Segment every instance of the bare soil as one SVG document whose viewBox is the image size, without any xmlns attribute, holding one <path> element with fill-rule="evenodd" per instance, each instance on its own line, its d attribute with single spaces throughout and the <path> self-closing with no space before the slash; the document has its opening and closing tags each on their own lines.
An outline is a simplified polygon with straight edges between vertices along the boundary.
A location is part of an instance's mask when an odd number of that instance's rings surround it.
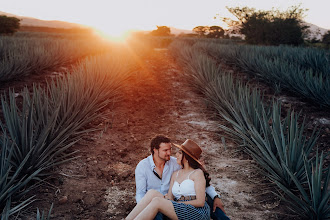
<svg viewBox="0 0 330 220">
<path fill-rule="evenodd" d="M 86 135 L 71 150 L 79 150 L 78 158 L 68 163 L 62 165 L 56 170 L 58 174 L 49 179 L 47 184 L 36 189 L 37 199 L 31 211 L 35 212 L 37 208 L 47 211 L 53 202 L 52 219 L 123 219 L 135 205 L 135 188 L 134 171 L 138 162 L 150 154 L 149 145 L 151 138 L 157 134 L 163 134 L 171 138 L 173 143 L 181 143 L 189 138 L 197 142 L 203 149 L 203 157 L 212 179 L 211 183 L 221 195 L 228 216 L 232 219 L 290 219 L 294 217 L 288 213 L 284 205 L 270 193 L 272 186 L 256 172 L 256 163 L 240 150 L 238 146 L 228 141 L 223 145 L 217 124 L 226 122 L 218 120 L 200 96 L 193 91 L 183 77 L 182 70 L 174 61 L 166 50 L 155 50 L 144 62 L 144 67 L 134 73 L 123 88 L 121 101 L 105 110 L 103 118 L 92 124 L 101 130 Z"/>
</svg>

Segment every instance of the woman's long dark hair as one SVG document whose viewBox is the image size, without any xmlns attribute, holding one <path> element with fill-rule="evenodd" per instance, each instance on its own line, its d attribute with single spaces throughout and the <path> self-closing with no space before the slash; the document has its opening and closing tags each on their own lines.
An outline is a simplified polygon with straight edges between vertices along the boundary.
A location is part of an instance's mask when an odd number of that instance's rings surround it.
<svg viewBox="0 0 330 220">
<path fill-rule="evenodd" d="M 198 169 L 198 168 L 202 170 L 203 171 L 206 182 L 206 187 L 210 186 L 211 177 L 210 179 L 209 174 L 206 170 L 205 170 L 203 166 L 201 166 L 198 162 L 193 159 L 187 154 L 183 151 L 182 152 L 182 156 L 183 154 L 182 158 L 181 163 L 184 168 L 183 162 L 183 158 L 186 158 L 188 162 L 189 166 L 190 166 L 194 169 Z"/>
</svg>

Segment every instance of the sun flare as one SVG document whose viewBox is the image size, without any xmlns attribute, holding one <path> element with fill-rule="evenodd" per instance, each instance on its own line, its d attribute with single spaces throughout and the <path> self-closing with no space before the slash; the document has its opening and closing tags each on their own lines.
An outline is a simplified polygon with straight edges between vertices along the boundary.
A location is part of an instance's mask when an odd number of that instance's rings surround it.
<svg viewBox="0 0 330 220">
<path fill-rule="evenodd" d="M 115 42 L 125 42 L 129 35 L 130 30 L 126 30 L 110 29 L 104 29 L 94 28 L 94 29 L 96 33 L 97 34 L 104 39 L 109 40 Z"/>
</svg>

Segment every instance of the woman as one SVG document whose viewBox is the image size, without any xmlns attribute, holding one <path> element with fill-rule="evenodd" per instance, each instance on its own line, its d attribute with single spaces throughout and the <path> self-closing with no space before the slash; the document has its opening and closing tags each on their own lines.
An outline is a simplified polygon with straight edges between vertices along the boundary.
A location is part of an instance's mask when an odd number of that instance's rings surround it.
<svg viewBox="0 0 330 220">
<path fill-rule="evenodd" d="M 153 219 L 159 211 L 171 219 L 194 219 L 203 220 L 210 219 L 210 209 L 205 200 L 205 189 L 209 184 L 210 180 L 209 175 L 205 170 L 199 160 L 202 150 L 196 143 L 188 139 L 181 145 L 173 144 L 180 149 L 176 154 L 178 164 L 182 165 L 182 169 L 177 171 L 172 174 L 169 191 L 166 196 L 155 190 L 149 190 L 143 198 L 135 207 L 127 217 L 126 219 Z"/>
</svg>

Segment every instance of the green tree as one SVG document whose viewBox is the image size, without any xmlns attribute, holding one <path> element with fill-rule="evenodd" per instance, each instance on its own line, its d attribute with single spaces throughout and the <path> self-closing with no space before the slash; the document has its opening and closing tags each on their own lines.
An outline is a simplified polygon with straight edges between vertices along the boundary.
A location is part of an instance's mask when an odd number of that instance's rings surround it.
<svg viewBox="0 0 330 220">
<path fill-rule="evenodd" d="M 0 34 L 12 34 L 16 32 L 19 29 L 20 25 L 20 19 L 19 19 L 15 17 L 8 17 L 4 15 L 0 15 Z"/>
<path fill-rule="evenodd" d="M 193 28 L 193 32 L 197 33 L 198 35 L 202 37 L 205 36 L 206 32 L 208 31 L 208 27 L 206 26 L 198 26 Z"/>
<path fill-rule="evenodd" d="M 241 8 L 238 7 L 234 8 L 227 8 L 238 20 L 237 22 L 227 18 L 223 19 L 228 25 L 238 27 L 240 33 L 245 35 L 245 39 L 248 43 L 255 44 L 278 45 L 283 44 L 298 45 L 303 43 L 304 31 L 309 27 L 302 24 L 302 19 L 304 15 L 305 9 L 301 9 L 300 6 L 294 6 L 283 12 L 276 10 L 263 11 L 252 8 L 245 7 Z"/>
<path fill-rule="evenodd" d="M 207 37 L 210 38 L 222 38 L 224 35 L 225 31 L 223 30 L 224 29 L 218 26 L 212 26 L 208 28 L 208 32 Z"/>
<path fill-rule="evenodd" d="M 166 26 L 157 26 L 157 29 L 152 31 L 150 34 L 154 36 L 170 36 L 171 34 L 170 28 Z"/>
<path fill-rule="evenodd" d="M 322 39 L 322 43 L 324 43 L 328 49 L 329 47 L 330 49 L 330 31 L 329 31 L 323 35 Z"/>
</svg>

